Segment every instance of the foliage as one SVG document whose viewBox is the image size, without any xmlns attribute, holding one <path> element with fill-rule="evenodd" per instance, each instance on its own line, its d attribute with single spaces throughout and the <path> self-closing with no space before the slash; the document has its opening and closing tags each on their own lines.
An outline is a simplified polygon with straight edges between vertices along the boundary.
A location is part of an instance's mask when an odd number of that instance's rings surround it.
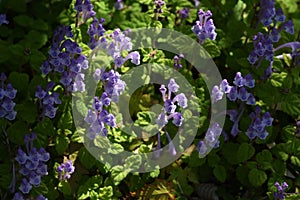
<svg viewBox="0 0 300 200">
<path fill-rule="evenodd" d="M 274 194 L 280 190 L 273 184 L 286 182 L 288 186 L 283 192 L 285 199 L 299 199 L 300 177 L 300 76 L 300 42 L 300 12 L 298 0 L 260 0 L 226 0 L 218 1 L 202 0 L 198 6 L 197 0 L 169 0 L 163 1 L 137 0 L 92 0 L 83 2 L 91 7 L 77 6 L 84 1 L 72 0 L 39 1 L 25 0 L 1 0 L 0 13 L 6 15 L 6 22 L 0 14 L 0 72 L 6 74 L 6 78 L 0 77 L 0 125 L 1 129 L 0 162 L 0 199 L 16 199 L 16 192 L 22 191 L 26 197 L 42 199 L 41 195 L 50 200 L 59 199 L 170 199 L 274 199 Z M 239 89 L 248 86 L 243 91 L 247 97 L 251 94 L 255 99 L 250 103 L 240 95 L 234 98 L 220 85 L 214 88 L 212 102 L 209 88 L 205 85 L 206 75 L 200 73 L 181 55 L 154 48 L 141 48 L 132 52 L 130 47 L 118 51 L 116 47 L 111 56 L 112 63 L 106 72 L 112 79 L 99 77 L 96 93 L 98 99 L 86 100 L 91 91 L 85 91 L 83 83 L 96 74 L 89 74 L 84 78 L 82 74 L 99 38 L 105 38 L 108 45 L 120 40 L 127 41 L 127 30 L 146 27 L 166 28 L 183 33 L 202 45 L 214 61 L 223 78 L 231 84 L 226 86 Z M 23 176 L 19 169 L 26 164 L 16 160 L 18 149 L 33 148 L 49 151 L 50 159 L 44 159 L 48 172 L 41 177 L 41 182 L 27 194 L 25 188 L 19 189 Z M 185 146 L 171 141 L 188 118 L 197 129 L 197 134 L 191 145 L 169 165 L 163 168 L 151 163 L 143 163 L 139 153 L 158 152 L 158 156 L 173 156 Z M 287 20 L 291 20 L 294 26 L 294 34 L 281 19 L 270 24 L 262 24 L 262 10 L 266 8 L 266 1 L 270 7 L 281 8 Z M 281 31 L 278 41 L 272 43 L 273 61 L 266 59 L 268 53 L 258 56 L 260 47 L 253 37 L 260 32 L 273 38 L 277 29 Z M 228 98 L 227 109 L 219 115 L 227 115 L 222 131 L 217 125 L 208 130 L 212 104 L 216 104 L 222 99 Z M 81 115 L 83 121 L 101 112 L 96 118 L 103 121 L 99 135 L 92 118 L 88 127 L 77 127 L 73 115 Z M 57 58 L 56 49 L 65 56 L 61 58 L 67 67 L 68 75 L 58 69 L 47 72 L 47 63 L 53 67 Z M 86 147 L 86 136 L 93 140 L 93 145 L 104 151 L 98 159 Z M 162 72 L 167 81 L 165 87 L 151 82 L 151 73 Z M 177 78 L 181 74 L 193 88 L 194 95 L 187 96 L 184 83 L 170 82 Z M 125 88 L 139 83 L 145 84 L 130 95 L 125 92 Z M 119 161 L 112 156 L 126 151 L 136 153 Z M 30 148 L 24 138 L 33 131 L 36 137 Z M 129 75 L 130 70 L 143 64 L 153 66 Z M 197 20 L 205 18 L 205 14 L 214 21 L 195 25 Z M 73 85 L 78 94 L 74 108 L 72 99 Z M 260 122 L 265 123 L 259 134 L 250 136 L 257 129 Z M 178 138 L 182 144 L 191 132 L 187 131 Z M 105 64 L 108 56 L 93 55 Z M 139 173 L 135 170 L 154 167 L 155 170 Z M 248 73 L 255 82 L 255 86 L 246 81 Z M 121 128 L 129 124 L 131 128 L 130 135 Z M 202 35 L 208 32 L 197 30 L 207 26 L 210 30 L 209 35 Z M 9 97 L 10 85 L 16 90 L 16 94 Z M 121 113 L 120 108 L 129 106 L 129 113 Z M 100 29 L 99 33 L 91 32 L 91 25 Z M 169 145 L 168 152 L 160 152 L 161 147 Z M 209 145 L 213 149 L 206 154 L 204 149 Z M 200 117 L 192 118 L 194 112 L 200 112 Z M 83 70 L 74 70 L 69 62 Z M 96 70 L 97 64 L 90 64 L 89 68 Z M 118 94 L 111 92 L 118 85 Z M 167 96 L 166 87 L 173 93 Z M 209 135 L 215 139 L 209 144 Z M 239 79 L 244 81 L 242 85 L 237 84 Z M 166 121 L 163 115 L 170 116 Z M 173 73 L 171 69 L 175 69 L 178 74 Z M 175 38 L 182 44 L 181 38 Z M 97 105 L 102 102 L 101 109 Z M 104 164 L 100 160 L 109 161 Z"/>
</svg>

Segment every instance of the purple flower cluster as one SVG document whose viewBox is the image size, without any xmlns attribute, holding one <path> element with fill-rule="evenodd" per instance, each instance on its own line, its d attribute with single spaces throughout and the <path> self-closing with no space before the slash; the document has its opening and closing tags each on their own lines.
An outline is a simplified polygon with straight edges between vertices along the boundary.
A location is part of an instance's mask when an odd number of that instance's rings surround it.
<svg viewBox="0 0 300 200">
<path fill-rule="evenodd" d="M 106 31 L 103 26 L 103 23 L 106 21 L 102 18 L 101 17 L 99 21 L 97 18 L 93 18 L 93 20 L 89 27 L 88 31 L 86 32 L 89 34 L 90 40 L 88 46 L 92 49 L 96 48 L 98 44 L 98 40 L 104 35 Z"/>
<path fill-rule="evenodd" d="M 251 88 L 255 87 L 255 80 L 253 79 L 251 74 L 248 74 L 244 77 L 242 77 L 241 73 L 237 72 L 233 82 L 234 86 L 230 86 L 226 79 L 222 80 L 220 86 L 214 86 L 211 97 L 213 103 L 218 101 L 222 99 L 224 94 L 227 94 L 227 98 L 231 101 L 235 101 L 240 100 L 238 101 L 244 102 L 249 105 L 255 105 L 256 101 L 254 96 L 246 90 L 246 87 Z M 257 106 L 254 113 L 253 111 L 250 115 L 252 120 L 250 125 L 246 132 L 246 134 L 250 139 L 254 139 L 256 137 L 263 139 L 267 138 L 268 133 L 265 128 L 267 126 L 271 126 L 273 119 L 268 111 L 261 116 L 260 115 L 261 109 Z M 229 115 L 230 119 L 234 123 L 231 130 L 231 135 L 235 136 L 242 131 L 239 130 L 239 123 L 240 119 L 243 114 L 245 109 L 242 103 L 239 109 L 227 110 L 226 114 Z"/>
<path fill-rule="evenodd" d="M 123 4 L 122 0 L 117 0 L 114 4 L 114 8 L 117 10 L 122 10 L 124 8 L 124 4 Z"/>
<path fill-rule="evenodd" d="M 184 119 L 181 114 L 180 112 L 176 112 L 177 105 L 181 108 L 186 108 L 187 106 L 187 100 L 184 94 L 182 93 L 178 94 L 172 99 L 171 100 L 172 93 L 174 93 L 178 92 L 179 86 L 175 81 L 174 79 L 170 79 L 168 86 L 167 85 L 168 89 L 165 87 L 165 85 L 161 85 L 160 90 L 162 94 L 163 99 L 164 103 L 164 108 L 162 112 L 159 115 L 156 121 L 160 129 L 164 127 L 168 122 L 169 120 L 173 118 L 172 123 L 177 126 L 181 126 Z M 168 94 L 167 93 L 166 95 L 167 91 L 168 90 Z M 176 106 L 175 103 L 177 104 Z"/>
<path fill-rule="evenodd" d="M 88 19 L 93 17 L 97 14 L 96 13 L 93 9 L 94 8 L 92 2 L 91 4 L 90 0 L 76 0 L 74 9 L 77 11 L 77 19 L 79 23 L 81 18 L 82 20 L 81 24 L 82 23 L 85 23 Z"/>
<path fill-rule="evenodd" d="M 155 0 L 154 2 L 155 6 L 154 13 L 162 13 L 163 12 L 162 8 L 165 4 L 166 3 L 162 0 Z"/>
<path fill-rule="evenodd" d="M 229 110 L 228 109 L 226 114 L 229 115 L 230 119 L 230 121 L 232 121 L 234 123 L 231 129 L 231 135 L 234 136 L 235 136 L 242 131 L 239 130 L 239 123 L 240 119 L 244 112 L 244 106 L 243 108 L 242 104 L 238 110 L 235 109 Z"/>
<path fill-rule="evenodd" d="M 81 92 L 85 91 L 84 76 L 81 70 L 85 70 L 89 67 L 88 62 L 85 56 L 81 54 L 82 50 L 77 43 L 72 40 L 73 36 L 72 32 L 71 27 L 67 26 L 60 26 L 54 33 L 52 42 L 52 46 L 49 51 L 49 57 L 47 61 L 45 61 L 41 67 L 41 70 L 43 74 L 47 75 L 51 72 L 55 72 L 61 74 L 60 82 L 64 87 L 66 92 L 77 92 L 77 91 Z"/>
<path fill-rule="evenodd" d="M 158 137 L 158 143 L 156 147 L 156 151 L 155 155 L 157 158 L 160 156 L 161 150 L 160 138 L 161 136 L 161 129 L 163 129 L 167 124 L 170 119 L 173 119 L 172 123 L 178 127 L 180 127 L 181 126 L 184 119 L 181 114 L 180 112 L 176 112 L 177 105 L 181 108 L 186 108 L 187 106 L 187 100 L 186 96 L 182 93 L 178 94 L 172 99 L 171 100 L 172 93 L 177 93 L 179 88 L 179 86 L 175 81 L 174 79 L 170 79 L 170 80 L 168 85 L 166 89 L 165 85 L 161 85 L 160 90 L 164 103 L 164 107 L 162 111 L 156 120 L 156 124 L 157 123 L 159 128 Z M 175 147 L 172 141 L 170 136 L 167 131 L 164 131 L 166 135 L 169 142 L 169 153 L 173 156 L 177 154 Z M 168 89 L 168 94 L 167 92 Z M 176 106 L 175 103 L 177 104 Z"/>
<path fill-rule="evenodd" d="M 111 100 L 106 92 L 104 92 L 101 97 L 100 100 L 98 97 L 94 97 L 93 110 L 88 110 L 88 113 L 84 120 L 88 123 L 89 127 L 88 131 L 87 132 L 87 137 L 88 137 L 93 140 L 94 139 L 99 135 L 103 136 L 107 136 L 108 132 L 107 127 L 106 129 L 105 125 L 112 127 L 116 127 L 116 123 L 114 115 L 108 112 L 106 108 L 103 106 L 109 106 L 111 102 Z"/>
<path fill-rule="evenodd" d="M 116 102 L 118 101 L 118 97 L 125 88 L 125 82 L 121 80 L 119 74 L 113 70 L 106 72 L 97 68 L 94 74 L 94 78 L 97 82 L 101 80 L 104 85 L 104 91 L 100 99 L 98 97 L 94 97 L 93 110 L 89 110 L 87 116 L 85 120 L 90 126 L 88 132 L 88 136 L 92 139 L 96 137 L 96 136 L 100 134 L 103 136 L 107 136 L 107 129 L 105 128 L 105 124 L 109 126 L 114 127 L 116 123 L 115 122 L 115 117 L 107 111 L 104 107 L 110 105 L 111 101 Z"/>
<path fill-rule="evenodd" d="M 173 156 L 175 156 L 177 153 L 175 146 L 168 132 L 166 130 L 165 132 L 166 136 L 168 141 L 169 141 L 169 145 L 168 152 Z M 161 154 L 162 151 L 161 146 L 161 132 L 159 131 L 157 135 L 158 139 L 157 141 L 158 141 L 157 145 L 155 151 L 156 149 L 154 156 L 155 154 L 155 158 L 159 158 Z"/>
<path fill-rule="evenodd" d="M 295 134 L 299 136 L 300 134 L 300 121 L 299 119 L 296 123 L 296 133 Z"/>
<path fill-rule="evenodd" d="M 49 82 L 46 88 L 46 90 L 43 90 L 41 86 L 37 86 L 35 95 L 38 99 L 39 109 L 40 107 L 41 113 L 41 114 L 42 119 L 45 115 L 46 116 L 50 118 L 54 118 L 56 114 L 56 111 L 55 104 L 61 104 L 61 100 L 59 98 L 59 94 L 55 92 L 49 92 L 53 89 L 54 85 L 54 82 Z"/>
<path fill-rule="evenodd" d="M 219 141 L 218 139 L 222 132 L 222 128 L 220 127 L 218 123 L 214 123 L 213 126 L 208 129 L 205 135 L 205 136 L 204 140 L 202 140 L 198 143 L 197 147 L 198 153 L 199 151 L 199 156 L 202 157 L 208 153 L 212 148 L 217 148 L 219 145 Z"/>
<path fill-rule="evenodd" d="M 182 68 L 181 61 L 184 57 L 184 55 L 183 54 L 177 55 L 179 56 L 175 55 L 173 59 L 174 59 L 174 64 L 172 65 L 176 68 L 174 69 L 181 69 Z"/>
<path fill-rule="evenodd" d="M 225 92 L 226 95 L 227 93 L 227 97 L 230 101 L 234 101 L 239 100 L 249 105 L 255 105 L 256 102 L 254 96 L 246 90 L 246 87 L 251 88 L 255 87 L 255 80 L 253 79 L 251 74 L 248 74 L 244 77 L 242 77 L 241 73 L 237 72 L 233 82 L 234 86 L 230 86 L 227 80 L 227 79 L 222 80 L 222 81 L 219 86 L 214 86 L 212 90 L 211 98 L 213 103 L 218 101 L 222 99 Z"/>
<path fill-rule="evenodd" d="M 0 88 L 0 118 L 5 118 L 9 120 L 14 120 L 16 116 L 17 112 L 14 109 L 15 105 L 16 105 L 13 101 L 13 100 L 16 96 L 17 90 L 13 88 L 13 86 L 9 83 L 8 83 L 5 88 L 5 84 L 4 83 L 7 78 L 5 74 L 3 73 L 1 73 L 0 78 L 1 83 Z"/>
<path fill-rule="evenodd" d="M 294 34 L 294 25 L 292 20 L 285 21 L 286 18 L 281 8 L 275 9 L 275 5 L 274 7 L 275 1 L 273 0 L 261 0 L 260 5 L 261 8 L 259 13 L 259 17 L 262 24 L 268 28 L 268 32 L 264 34 L 260 32 L 256 35 L 253 38 L 254 50 L 249 54 L 248 59 L 249 63 L 253 65 L 258 62 L 257 67 L 258 67 L 262 61 L 264 59 L 270 62 L 269 67 L 265 71 L 264 76 L 261 78 L 266 78 L 270 76 L 272 72 L 272 66 L 274 58 L 274 54 L 275 50 L 273 48 L 273 43 L 278 42 L 281 37 L 280 32 L 283 30 L 290 34 Z M 281 23 L 280 26 L 275 25 L 278 23 Z"/>
<path fill-rule="evenodd" d="M 71 160 L 69 160 L 66 162 L 61 164 L 57 167 L 58 177 L 60 181 L 63 181 L 71 178 L 71 174 L 73 174 L 75 170 L 75 166 L 74 168 L 73 164 Z"/>
<path fill-rule="evenodd" d="M 212 14 L 210 10 L 204 12 L 201 8 L 198 13 L 199 20 L 195 22 L 197 23 L 192 27 L 192 30 L 196 35 L 198 39 L 200 44 L 203 44 L 208 37 L 211 40 L 215 40 L 217 35 L 215 31 L 215 26 L 212 19 L 210 19 L 212 16 Z"/>
<path fill-rule="evenodd" d="M 113 70 L 111 70 L 108 72 L 107 72 L 102 69 L 96 69 L 94 74 L 93 76 L 96 82 L 102 81 L 101 82 L 103 83 L 106 99 L 108 98 L 109 99 L 114 102 L 118 102 L 121 92 L 125 89 L 126 83 L 120 79 L 121 75 L 117 72 Z M 108 104 L 107 105 L 108 107 L 109 103 L 105 103 L 104 105 Z"/>
<path fill-rule="evenodd" d="M 273 185 L 277 188 L 277 192 L 274 193 L 274 198 L 277 200 L 281 200 L 285 199 L 285 194 L 284 189 L 285 191 L 288 187 L 288 184 L 285 182 L 281 183 L 283 184 L 281 185 L 277 182 Z"/>
<path fill-rule="evenodd" d="M 122 66 L 126 61 L 130 59 L 133 64 L 138 65 L 140 64 L 140 56 L 139 52 L 135 51 L 129 53 L 125 58 L 122 56 L 122 52 L 126 51 L 128 52 L 132 50 L 132 45 L 131 40 L 130 38 L 126 36 L 125 31 L 123 33 L 120 29 L 116 29 L 112 34 L 110 34 L 108 38 L 104 37 L 99 38 L 99 36 L 103 35 L 105 30 L 101 29 L 100 33 L 96 33 L 96 38 L 94 34 L 91 38 L 90 48 L 96 47 L 100 47 L 102 49 L 113 58 L 114 66 L 115 71 L 117 68 Z M 102 27 L 99 23 L 98 27 Z M 89 30 L 90 31 L 91 30 L 91 26 Z"/>
<path fill-rule="evenodd" d="M 190 9 L 188 8 L 184 8 L 178 11 L 179 16 L 181 19 L 185 19 L 189 17 L 189 15 Z"/>
<path fill-rule="evenodd" d="M 33 147 L 33 142 L 36 137 L 37 136 L 33 133 L 29 134 L 31 135 L 25 135 L 24 139 L 26 147 L 26 151 L 23 151 L 20 147 L 18 150 L 15 160 L 19 163 L 20 167 L 19 173 L 24 177 L 21 179 L 21 183 L 18 189 L 19 189 L 20 192 L 16 192 L 13 198 L 17 200 L 25 198 L 24 197 L 24 195 L 28 195 L 30 192 L 33 186 L 36 187 L 40 186 L 41 181 L 41 177 L 46 175 L 48 174 L 47 169 L 47 165 L 44 163 L 46 162 L 50 159 L 50 155 L 44 148 L 40 148 L 39 151 L 37 148 Z M 47 199 L 41 195 L 35 198 L 38 199 Z"/>
<path fill-rule="evenodd" d="M 3 24 L 9 24 L 9 22 L 6 18 L 6 14 L 0 14 L 0 26 Z"/>
<path fill-rule="evenodd" d="M 261 139 L 265 139 L 268 135 L 268 133 L 265 128 L 265 127 L 270 126 L 272 125 L 273 119 L 268 111 L 263 114 L 261 114 L 261 109 L 258 105 L 255 110 L 255 112 L 251 112 L 250 116 L 251 120 L 251 123 L 247 131 L 246 130 L 246 134 L 251 140 L 257 137 Z"/>
</svg>

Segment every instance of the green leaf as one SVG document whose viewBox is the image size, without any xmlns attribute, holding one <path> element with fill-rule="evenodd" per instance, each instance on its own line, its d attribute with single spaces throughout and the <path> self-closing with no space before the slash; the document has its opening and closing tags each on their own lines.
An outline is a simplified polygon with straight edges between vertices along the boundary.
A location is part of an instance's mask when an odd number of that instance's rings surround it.
<svg viewBox="0 0 300 200">
<path fill-rule="evenodd" d="M 252 185 L 256 187 L 258 187 L 262 185 L 267 179 L 267 176 L 265 172 L 261 170 L 254 168 L 253 170 L 252 168 L 248 175 L 249 180 Z"/>
<path fill-rule="evenodd" d="M 235 164 L 239 163 L 239 160 L 237 158 L 237 149 L 239 149 L 240 144 L 230 143 L 229 143 L 224 145 L 222 153 L 223 153 L 225 159 L 231 164 Z"/>
<path fill-rule="evenodd" d="M 23 57 L 24 55 L 25 47 L 18 43 L 17 44 L 11 45 L 8 47 L 9 52 L 14 56 L 16 56 Z"/>
<path fill-rule="evenodd" d="M 92 191 L 98 189 L 102 184 L 102 180 L 103 182 L 102 176 L 98 175 L 95 175 L 87 180 L 84 184 L 81 184 L 78 190 L 78 193 L 77 198 L 80 200 L 87 199 L 90 195 L 90 191 Z"/>
<path fill-rule="evenodd" d="M 80 161 L 86 169 L 90 169 L 95 165 L 96 161 L 95 159 L 86 148 L 83 147 L 79 150 L 78 155 Z"/>
<path fill-rule="evenodd" d="M 258 153 L 256 156 L 256 161 L 259 163 L 268 162 L 272 162 L 273 158 L 272 157 L 272 153 L 268 150 L 264 149 L 266 150 L 262 150 L 264 151 Z"/>
<path fill-rule="evenodd" d="M 21 104 L 16 104 L 15 109 L 18 115 L 18 118 L 22 119 L 22 120 L 27 122 L 30 123 L 34 123 L 37 119 L 38 115 L 37 110 L 37 105 L 32 102 L 28 101 L 25 102 Z"/>
<path fill-rule="evenodd" d="M 59 155 L 62 155 L 68 147 L 69 143 L 69 138 L 63 135 L 57 135 L 56 137 L 56 141 L 55 148 Z"/>
<path fill-rule="evenodd" d="M 155 178 L 159 176 L 160 172 L 160 167 L 158 166 L 156 166 L 154 171 L 151 171 L 150 173 L 150 177 Z"/>
<path fill-rule="evenodd" d="M 38 30 L 43 31 L 47 31 L 48 29 L 48 24 L 44 21 L 41 19 L 36 19 L 38 20 L 34 20 L 34 22 L 32 28 Z"/>
<path fill-rule="evenodd" d="M 151 146 L 143 144 L 142 143 L 138 150 L 139 153 L 146 153 L 151 152 L 151 148 L 152 150 Z"/>
<path fill-rule="evenodd" d="M 72 114 L 70 109 L 68 109 L 64 111 L 61 116 L 58 123 L 57 127 L 60 129 L 72 129 L 73 127 L 73 119 Z"/>
<path fill-rule="evenodd" d="M 40 67 L 46 59 L 46 58 L 43 53 L 37 50 L 32 50 L 30 56 L 30 64 L 32 68 L 38 71 L 40 68 Z"/>
<path fill-rule="evenodd" d="M 142 164 L 142 159 L 140 155 L 133 155 L 125 159 L 125 163 L 124 168 L 126 170 L 134 170 L 140 168 L 141 162 Z"/>
<path fill-rule="evenodd" d="M 12 177 L 11 171 L 11 167 L 9 163 L 8 162 L 6 163 L 0 164 L 0 186 L 3 188 L 9 188 L 10 183 L 12 178 L 11 175 Z"/>
<path fill-rule="evenodd" d="M 158 27 L 156 28 L 161 29 L 163 26 L 161 22 L 157 20 L 156 20 L 151 23 L 151 27 Z"/>
<path fill-rule="evenodd" d="M 113 143 L 108 150 L 108 153 L 117 154 L 118 154 L 124 151 L 124 149 L 122 145 L 115 143 Z"/>
<path fill-rule="evenodd" d="M 108 199 L 112 199 L 111 198 L 113 195 L 113 190 L 112 186 L 109 186 L 105 187 L 99 188 L 98 194 L 100 199 L 104 199 L 104 200 Z"/>
<path fill-rule="evenodd" d="M 282 110 L 288 114 L 292 115 L 293 116 L 299 116 L 300 114 L 300 99 L 298 95 L 296 94 L 292 94 L 288 95 L 285 95 L 281 105 Z"/>
<path fill-rule="evenodd" d="M 238 166 L 236 170 L 236 176 L 239 181 L 244 185 L 248 185 L 249 183 L 248 175 L 249 171 L 249 168 L 247 166 L 243 165 L 242 166 Z"/>
<path fill-rule="evenodd" d="M 40 122 L 35 126 L 34 131 L 34 132 L 38 134 L 42 134 L 48 136 L 53 136 L 55 132 L 54 126 L 53 125 L 52 120 L 48 119 L 50 118 L 45 118 L 44 121 Z"/>
<path fill-rule="evenodd" d="M 10 44 L 8 41 L 4 41 L 0 40 L 0 62 L 2 63 L 8 60 L 11 56 L 11 52 L 7 50 L 7 47 L 11 45 Z"/>
<path fill-rule="evenodd" d="M 7 129 L 7 134 L 10 141 L 16 144 L 20 144 L 18 145 L 24 144 L 24 136 L 29 133 L 29 130 L 26 123 L 22 121 L 17 121 L 11 126 Z"/>
<path fill-rule="evenodd" d="M 217 165 L 214 169 L 213 172 L 214 176 L 221 182 L 224 183 L 226 179 L 227 175 L 225 167 L 221 165 Z"/>
<path fill-rule="evenodd" d="M 88 109 L 85 104 L 82 100 L 76 100 L 75 106 L 77 111 L 78 112 L 84 117 L 87 115 L 88 111 Z"/>
<path fill-rule="evenodd" d="M 211 57 L 212 58 L 213 58 L 217 57 L 221 55 L 221 52 L 218 45 L 213 41 L 210 40 L 206 40 L 204 44 L 203 45 L 204 49 L 208 52 Z"/>
<path fill-rule="evenodd" d="M 37 187 L 33 187 L 32 194 L 38 195 L 41 194 L 45 195 L 48 194 L 49 189 L 48 188 L 46 184 L 47 183 L 41 182 L 41 184 Z"/>
<path fill-rule="evenodd" d="M 239 147 L 237 153 L 237 160 L 238 158 L 239 162 L 243 162 L 251 158 L 255 153 L 255 148 L 251 145 L 246 143 L 242 143 Z"/>
<path fill-rule="evenodd" d="M 14 22 L 20 26 L 25 27 L 31 27 L 34 21 L 34 19 L 26 15 L 20 15 L 16 16 L 13 18 Z"/>
<path fill-rule="evenodd" d="M 300 161 L 299 157 L 294 156 L 291 156 L 290 160 L 291 158 L 291 163 L 296 166 L 299 167 L 300 167 Z"/>
<path fill-rule="evenodd" d="M 107 149 L 106 150 L 110 148 L 111 147 L 111 143 L 110 142 L 106 137 L 100 136 L 101 137 L 96 137 L 96 139 L 94 141 L 95 146 L 99 147 L 103 149 Z"/>
<path fill-rule="evenodd" d="M 138 0 L 139 3 L 149 5 L 152 3 L 152 0 Z"/>
<path fill-rule="evenodd" d="M 256 157 L 256 161 L 261 165 L 264 170 L 269 169 L 273 168 L 272 167 L 272 160 L 273 160 L 271 152 L 268 150 L 263 150 L 263 151 L 257 154 Z"/>
<path fill-rule="evenodd" d="M 284 174 L 286 170 L 286 165 L 284 161 L 277 159 L 272 162 L 272 166 L 276 173 L 280 174 Z"/>
<path fill-rule="evenodd" d="M 31 49 L 38 49 L 45 45 L 47 43 L 48 39 L 48 38 L 46 34 L 39 31 L 33 30 L 32 30 L 28 32 L 28 33 L 25 37 L 25 38 L 24 42 L 27 47 Z"/>
<path fill-rule="evenodd" d="M 113 180 L 115 185 L 118 185 L 128 174 L 127 170 L 125 170 L 123 166 L 119 165 L 115 166 L 111 169 L 111 176 Z"/>
<path fill-rule="evenodd" d="M 18 91 L 17 96 L 18 94 L 18 93 L 23 92 L 23 93 L 27 93 L 28 85 L 29 81 L 29 77 L 28 74 L 15 72 L 11 72 L 8 78 L 8 81 L 12 84 L 14 88 L 18 90 Z"/>
<path fill-rule="evenodd" d="M 207 157 L 208 165 L 212 167 L 215 167 L 220 161 L 221 160 L 219 156 L 215 154 L 209 154 Z"/>
<path fill-rule="evenodd" d="M 282 72 L 280 73 L 272 73 L 271 82 L 271 84 L 275 87 L 281 87 L 287 76 L 287 73 L 286 72 Z"/>
<path fill-rule="evenodd" d="M 7 6 L 7 8 L 10 8 L 12 10 L 18 12 L 16 13 L 21 13 L 26 11 L 26 1 L 22 0 L 9 0 Z"/>
<path fill-rule="evenodd" d="M 71 190 L 72 192 L 71 188 L 70 183 L 66 181 L 63 181 L 59 182 L 58 186 L 58 190 L 60 191 L 65 195 L 71 195 Z"/>
</svg>

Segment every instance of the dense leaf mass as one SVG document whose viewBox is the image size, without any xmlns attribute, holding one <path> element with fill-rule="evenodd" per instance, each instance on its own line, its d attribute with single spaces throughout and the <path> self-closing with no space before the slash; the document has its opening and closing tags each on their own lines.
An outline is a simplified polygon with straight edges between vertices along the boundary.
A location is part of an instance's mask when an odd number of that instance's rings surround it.
<svg viewBox="0 0 300 200">
<path fill-rule="evenodd" d="M 240 199 L 246 200 L 261 199 L 300 199 L 300 94 L 300 0 L 224 0 L 220 1 L 202 0 L 59 0 L 52 1 L 12 0 L 0 0 L 0 199 L 26 200 L 89 199 L 203 199 L 225 200 Z M 211 73 L 210 60 L 214 62 L 222 78 L 215 83 L 207 84 L 219 75 Z M 140 28 L 151 28 L 146 34 L 139 34 Z M 179 33 L 191 39 L 188 43 L 185 37 L 177 37 L 175 33 Z M 199 61 L 204 69 L 200 72 L 196 65 Z M 171 161 L 170 165 L 161 167 L 162 162 Z M 152 34 L 156 36 L 155 41 L 148 38 Z M 164 35 L 162 30 L 169 30 L 170 34 Z M 193 46 L 200 46 L 201 50 L 195 51 Z M 127 155 L 117 160 L 116 155 Z"/>
</svg>

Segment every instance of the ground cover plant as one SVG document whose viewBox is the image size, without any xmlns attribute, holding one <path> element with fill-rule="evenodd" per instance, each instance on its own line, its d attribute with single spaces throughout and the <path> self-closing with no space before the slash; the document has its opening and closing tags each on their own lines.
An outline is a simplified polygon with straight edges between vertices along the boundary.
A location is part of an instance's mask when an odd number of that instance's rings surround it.
<svg viewBox="0 0 300 200">
<path fill-rule="evenodd" d="M 0 199 L 50 199 L 204 199 L 245 200 L 262 199 L 300 199 L 300 37 L 300 1 L 292 0 L 135 0 L 0 0 L 0 125 L 1 129 L 0 162 Z"/>
</svg>

